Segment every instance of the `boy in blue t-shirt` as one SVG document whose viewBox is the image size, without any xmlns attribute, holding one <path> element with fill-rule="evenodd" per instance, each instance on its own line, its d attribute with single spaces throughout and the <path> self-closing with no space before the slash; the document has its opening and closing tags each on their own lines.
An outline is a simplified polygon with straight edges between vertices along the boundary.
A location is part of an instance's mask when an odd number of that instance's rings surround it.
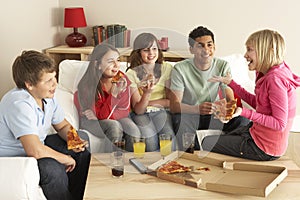
<svg viewBox="0 0 300 200">
<path fill-rule="evenodd" d="M 31 50 L 32 51 L 25 51 L 19 56 L 15 60 L 12 67 L 14 81 L 17 87 L 11 90 L 4 95 L 0 103 L 0 156 L 28 156 L 37 158 L 40 175 L 40 185 L 47 199 L 82 199 L 83 197 L 89 167 L 90 157 L 90 152 L 85 147 L 72 150 L 67 150 L 67 133 L 70 129 L 70 124 L 65 118 L 63 110 L 58 103 L 54 95 L 57 84 L 56 75 L 56 67 L 53 61 L 43 53 Z M 58 134 L 47 135 L 48 131 L 52 125 Z M 79 132 L 80 136 L 84 139 L 88 140 L 88 136 L 83 133 Z"/>
</svg>

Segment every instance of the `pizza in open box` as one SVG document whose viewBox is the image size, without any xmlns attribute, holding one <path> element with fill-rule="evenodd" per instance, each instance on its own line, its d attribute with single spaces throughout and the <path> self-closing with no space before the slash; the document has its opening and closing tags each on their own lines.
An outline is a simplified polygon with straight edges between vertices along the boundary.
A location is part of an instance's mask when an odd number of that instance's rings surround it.
<svg viewBox="0 0 300 200">
<path fill-rule="evenodd" d="M 191 168 L 189 167 L 187 167 L 181 164 L 176 161 L 171 161 L 165 164 L 160 167 L 159 166 L 158 172 L 161 172 L 167 174 L 179 173 L 186 172 L 190 172 L 191 170 Z"/>
</svg>

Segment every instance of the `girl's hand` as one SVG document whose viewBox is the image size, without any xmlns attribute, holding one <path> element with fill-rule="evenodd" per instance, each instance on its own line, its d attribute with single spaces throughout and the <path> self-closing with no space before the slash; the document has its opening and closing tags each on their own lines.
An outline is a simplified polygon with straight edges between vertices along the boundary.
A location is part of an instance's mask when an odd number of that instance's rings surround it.
<svg viewBox="0 0 300 200">
<path fill-rule="evenodd" d="M 139 87 L 143 92 L 143 94 L 151 94 L 152 91 L 155 84 L 155 82 L 153 81 L 147 81 L 146 84 L 143 85 Z"/>
<path fill-rule="evenodd" d="M 127 82 L 125 78 L 121 77 L 123 78 L 120 78 L 118 82 L 114 83 L 113 84 L 111 91 L 112 97 L 113 95 L 116 99 L 117 98 L 119 94 L 125 91 L 127 86 Z"/>
<path fill-rule="evenodd" d="M 89 120 L 97 120 L 97 118 L 94 112 L 90 109 L 84 111 L 81 113 L 85 116 L 87 116 L 85 117 Z"/>
<path fill-rule="evenodd" d="M 208 82 L 220 82 L 225 84 L 228 85 L 232 80 L 232 79 L 231 75 L 228 71 L 225 77 L 217 76 L 216 75 L 209 79 L 208 78 Z"/>
</svg>

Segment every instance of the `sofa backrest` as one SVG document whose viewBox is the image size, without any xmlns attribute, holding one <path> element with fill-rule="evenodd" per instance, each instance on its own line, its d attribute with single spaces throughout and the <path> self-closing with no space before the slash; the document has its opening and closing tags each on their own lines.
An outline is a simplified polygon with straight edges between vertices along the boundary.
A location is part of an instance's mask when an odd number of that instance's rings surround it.
<svg viewBox="0 0 300 200">
<path fill-rule="evenodd" d="M 74 94 L 77 89 L 77 86 L 80 80 L 84 74 L 88 66 L 89 62 L 89 61 L 69 60 L 63 60 L 59 65 L 59 74 L 58 79 L 59 77 L 58 83 L 59 81 L 59 87 L 64 90 Z M 120 65 L 120 70 L 124 72 L 125 72 L 127 66 L 127 62 L 121 62 Z"/>
<path fill-rule="evenodd" d="M 88 61 L 70 60 L 63 60 L 59 65 L 59 72 L 58 81 L 60 89 L 64 90 L 73 94 L 76 92 L 77 88 L 77 86 L 80 80 L 85 72 L 87 68 L 89 63 Z"/>
</svg>

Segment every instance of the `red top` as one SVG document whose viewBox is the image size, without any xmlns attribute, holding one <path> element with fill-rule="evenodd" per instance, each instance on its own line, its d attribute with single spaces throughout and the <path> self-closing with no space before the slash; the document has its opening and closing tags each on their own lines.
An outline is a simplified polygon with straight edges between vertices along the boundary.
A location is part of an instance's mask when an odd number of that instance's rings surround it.
<svg viewBox="0 0 300 200">
<path fill-rule="evenodd" d="M 89 109 L 93 110 L 96 116 L 99 120 L 106 119 L 115 119 L 115 120 L 123 118 L 128 117 L 130 110 L 130 85 L 131 83 L 125 74 L 123 72 L 123 74 L 127 81 L 127 88 L 123 92 L 119 94 L 117 98 L 114 97 L 110 94 L 103 88 L 102 89 L 104 94 L 102 97 L 100 93 L 99 92 L 97 101 L 96 101 L 94 106 Z M 80 116 L 82 116 L 83 109 L 82 111 L 78 100 L 78 91 L 76 91 L 74 95 L 74 103 L 77 109 Z"/>
</svg>

